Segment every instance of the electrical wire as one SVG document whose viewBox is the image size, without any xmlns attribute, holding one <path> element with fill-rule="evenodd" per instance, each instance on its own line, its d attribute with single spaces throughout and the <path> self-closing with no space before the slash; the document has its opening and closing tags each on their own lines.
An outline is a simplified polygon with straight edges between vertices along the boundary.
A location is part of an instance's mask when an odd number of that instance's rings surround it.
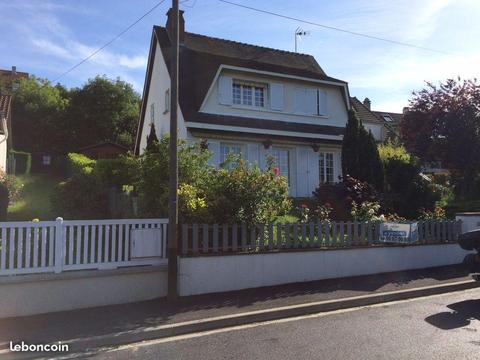
<svg viewBox="0 0 480 360">
<path fill-rule="evenodd" d="M 408 47 L 419 49 L 431 52 L 439 53 L 447 55 L 455 55 L 451 53 L 446 51 L 415 45 L 410 43 L 393 40 L 348 30 L 332 26 L 322 24 L 290 16 L 277 13 L 270 11 L 257 8 L 241 4 L 226 0 L 217 0 L 223 3 L 232 5 L 257 12 L 275 16 L 282 18 L 320 27 L 331 30 L 346 33 L 352 35 L 366 38 L 390 43 L 403 46 Z"/>
<path fill-rule="evenodd" d="M 96 50 L 76 64 L 64 72 L 52 81 L 54 83 L 58 81 L 58 80 L 72 71 L 90 59 L 111 44 L 119 38 L 147 16 L 151 13 L 163 3 L 167 0 L 161 0 L 155 5 L 145 13 L 126 28 L 119 33 L 112 39 Z"/>
</svg>

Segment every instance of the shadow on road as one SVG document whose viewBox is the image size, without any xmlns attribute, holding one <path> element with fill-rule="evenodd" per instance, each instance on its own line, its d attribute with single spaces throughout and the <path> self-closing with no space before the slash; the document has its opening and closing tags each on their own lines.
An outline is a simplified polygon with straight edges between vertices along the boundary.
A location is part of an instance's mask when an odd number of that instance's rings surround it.
<svg viewBox="0 0 480 360">
<path fill-rule="evenodd" d="M 434 326 L 443 330 L 449 330 L 468 326 L 472 320 L 480 320 L 480 299 L 476 299 L 474 300 L 467 300 L 447 305 L 447 307 L 453 311 L 449 312 L 443 312 L 432 315 L 425 318 L 425 321 Z"/>
</svg>

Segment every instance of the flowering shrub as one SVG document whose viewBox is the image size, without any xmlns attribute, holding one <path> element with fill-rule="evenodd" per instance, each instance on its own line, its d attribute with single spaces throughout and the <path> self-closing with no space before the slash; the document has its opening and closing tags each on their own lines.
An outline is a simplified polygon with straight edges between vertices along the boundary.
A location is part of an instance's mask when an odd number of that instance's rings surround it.
<svg viewBox="0 0 480 360">
<path fill-rule="evenodd" d="M 288 182 L 276 171 L 271 162 L 267 162 L 267 170 L 263 171 L 256 165 L 249 164 L 238 157 L 230 156 L 222 169 L 217 169 L 207 163 L 212 153 L 206 151 L 208 143 L 189 145 L 180 140 L 178 145 L 179 173 L 179 218 L 181 222 L 222 223 L 244 223 L 248 225 L 273 222 L 277 216 L 285 214 L 291 209 L 291 203 L 288 197 Z M 156 217 L 164 217 L 168 215 L 168 165 L 169 161 L 168 142 L 168 137 L 164 137 L 140 158 L 139 178 L 135 184 L 139 197 L 141 216 Z"/>
<path fill-rule="evenodd" d="M 317 208 L 315 211 L 316 217 L 317 217 L 319 221 L 325 221 L 330 222 L 330 215 L 333 209 L 330 203 L 326 203 L 317 207 Z"/>
<path fill-rule="evenodd" d="M 9 203 L 12 203 L 18 200 L 23 190 L 24 185 L 20 182 L 18 178 L 13 175 L 7 175 L 4 171 L 0 170 L 0 183 L 4 184 L 5 186 L 8 190 L 8 195 Z"/>
<path fill-rule="evenodd" d="M 310 219 L 310 210 L 309 206 L 305 203 L 301 203 L 296 209 L 299 214 L 299 216 L 301 223 L 308 223 Z"/>
<path fill-rule="evenodd" d="M 353 219 L 356 221 L 375 221 L 384 220 L 384 216 L 378 214 L 380 208 L 380 204 L 376 202 L 364 202 L 359 205 L 353 200 L 352 205 L 351 214 Z"/>
<path fill-rule="evenodd" d="M 440 207 L 436 207 L 432 210 L 424 209 L 425 208 L 420 209 L 420 214 L 419 219 L 422 220 L 444 220 L 448 217 L 446 217 L 446 213 L 444 209 Z"/>
</svg>

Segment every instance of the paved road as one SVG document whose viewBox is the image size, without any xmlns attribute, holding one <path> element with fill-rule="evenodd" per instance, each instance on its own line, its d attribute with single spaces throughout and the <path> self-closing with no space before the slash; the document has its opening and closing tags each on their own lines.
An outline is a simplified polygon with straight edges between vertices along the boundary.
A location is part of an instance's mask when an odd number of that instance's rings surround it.
<svg viewBox="0 0 480 360">
<path fill-rule="evenodd" d="M 126 346 L 100 353 L 93 357 L 100 359 L 168 359 L 201 360 L 224 359 L 273 359 L 277 360 L 288 359 L 383 359 L 480 359 L 480 289 L 467 291 L 353 310 L 274 322 L 251 325 L 237 329 L 223 330 L 201 335 L 197 334 L 178 338 L 164 339 Z"/>
</svg>

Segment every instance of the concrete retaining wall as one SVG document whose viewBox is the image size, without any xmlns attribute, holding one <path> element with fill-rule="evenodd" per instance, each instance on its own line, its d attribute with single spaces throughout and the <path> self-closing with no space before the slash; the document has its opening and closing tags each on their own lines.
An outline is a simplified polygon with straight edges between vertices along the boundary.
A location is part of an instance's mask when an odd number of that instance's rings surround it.
<svg viewBox="0 0 480 360">
<path fill-rule="evenodd" d="M 107 305 L 118 304 L 147 300 L 165 296 L 167 292 L 167 273 L 165 265 L 160 267 L 142 267 L 111 270 L 100 270 L 67 272 L 59 274 L 47 274 L 21 275 L 5 277 L 0 277 L 0 318 L 38 314 Z"/>
<path fill-rule="evenodd" d="M 425 268 L 460 263 L 467 253 L 456 244 L 445 244 L 443 245 L 427 245 L 398 247 L 359 248 L 339 250 L 309 251 L 243 255 L 199 257 L 185 258 L 180 258 L 180 292 L 182 296 L 235 290 L 290 283 L 312 281 L 331 278 L 336 278 Z"/>
</svg>

